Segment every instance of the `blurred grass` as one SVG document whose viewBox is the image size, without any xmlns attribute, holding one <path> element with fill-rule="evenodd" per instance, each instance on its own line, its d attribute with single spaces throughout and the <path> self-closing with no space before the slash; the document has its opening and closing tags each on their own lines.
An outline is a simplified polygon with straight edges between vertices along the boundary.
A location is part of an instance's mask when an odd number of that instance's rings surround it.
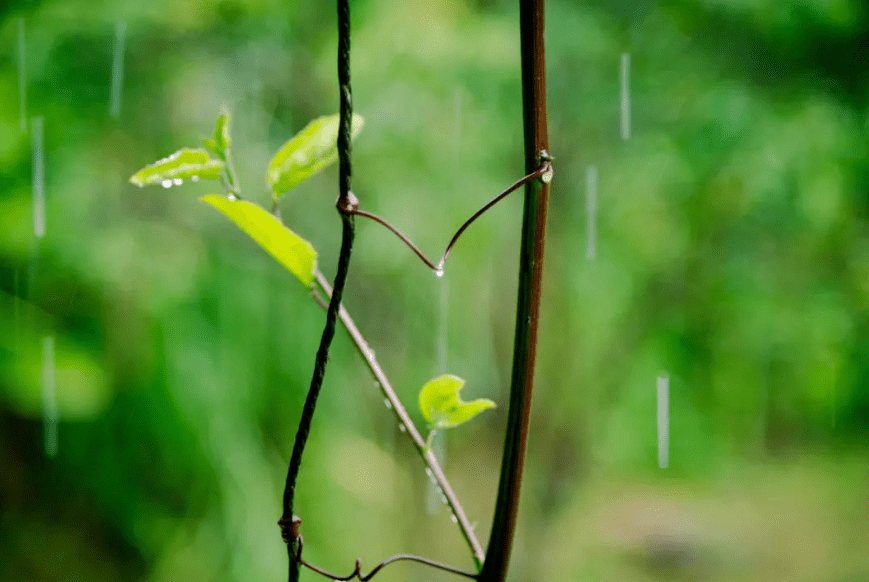
<svg viewBox="0 0 869 582">
<path fill-rule="evenodd" d="M 856 1 L 631 3 L 552 0 L 547 6 L 550 118 L 555 169 L 534 413 L 520 524 L 511 574 L 513 580 L 864 580 L 869 574 L 862 542 L 869 533 L 866 442 L 869 408 L 869 262 L 867 130 L 866 8 Z M 196 199 L 216 184 L 138 190 L 126 181 L 138 168 L 208 134 L 223 103 L 233 110 L 235 158 L 247 197 L 266 203 L 265 169 L 272 152 L 313 117 L 336 112 L 334 15 L 319 4 L 261 1 L 153 2 L 57 0 L 0 7 L 0 217 L 0 544 L 0 580 L 275 580 L 284 574 L 286 555 L 276 525 L 286 463 L 323 319 L 321 309 L 261 250 Z M 353 99 L 368 123 L 354 146 L 354 190 L 365 208 L 387 217 L 434 256 L 465 217 L 519 176 L 522 163 L 516 7 L 511 1 L 354 2 Z M 444 327 L 448 370 L 468 379 L 467 394 L 507 402 L 521 200 L 510 197 L 471 228 L 456 248 L 442 283 L 383 228 L 360 221 L 346 302 L 413 415 L 418 387 L 437 373 Z M 357 555 L 369 566 L 390 553 L 414 551 L 470 568 L 469 555 L 445 511 L 427 513 L 428 479 L 343 334 L 334 351 L 298 490 L 307 558 L 332 570 L 348 571 Z M 446 469 L 483 541 L 491 518 L 506 406 L 447 436 Z M 338 242 L 334 167 L 288 194 L 281 209 L 290 226 L 316 246 L 326 275 L 332 273 Z M 45 117 L 47 235 L 38 245 L 32 236 L 30 136 L 19 129 L 17 18 L 26 29 L 27 117 Z M 44 456 L 40 361 L 42 335 L 56 336 L 59 456 Z M 654 384 L 660 372 L 671 377 L 671 468 L 657 469 Z M 128 22 L 120 118 L 109 117 L 113 37 L 117 20 Z M 591 164 L 599 174 L 597 259 L 586 261 L 585 174 Z M 619 63 L 622 52 L 631 53 L 632 139 L 619 139 Z M 400 563 L 378 576 L 383 580 L 441 580 L 437 573 Z M 448 314 L 439 313 L 442 284 L 449 298 Z"/>
</svg>

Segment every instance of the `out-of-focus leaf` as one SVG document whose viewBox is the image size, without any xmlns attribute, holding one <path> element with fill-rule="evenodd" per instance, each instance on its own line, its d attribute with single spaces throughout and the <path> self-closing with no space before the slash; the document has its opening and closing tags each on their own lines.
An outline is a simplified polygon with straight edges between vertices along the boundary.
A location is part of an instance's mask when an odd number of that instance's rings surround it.
<svg viewBox="0 0 869 582">
<path fill-rule="evenodd" d="M 0 396 L 0 403 L 23 415 L 37 418 L 46 414 L 46 390 L 50 390 L 56 417 L 62 420 L 87 420 L 98 418 L 112 402 L 114 394 L 99 353 L 88 346 L 77 342 L 70 337 L 60 335 L 52 343 L 51 361 L 46 359 L 45 342 L 23 342 L 13 347 L 14 356 L 0 371 L 0 379 L 7 388 Z M 50 387 L 46 385 L 46 373 L 54 382 Z M 46 369 L 46 361 L 53 363 L 53 367 Z"/>
<path fill-rule="evenodd" d="M 195 181 L 201 179 L 218 179 L 224 163 L 219 160 L 210 159 L 209 154 L 203 149 L 196 149 L 184 148 L 167 157 L 151 164 L 141 169 L 132 176 L 129 181 L 135 185 L 142 187 L 152 185 L 161 185 L 167 188 L 174 185 L 180 185 L 185 178 Z"/>
<path fill-rule="evenodd" d="M 216 194 L 210 194 L 200 198 L 204 202 L 210 204 L 225 215 L 269 253 L 283 266 L 299 279 L 307 288 L 313 283 L 317 254 L 310 243 L 286 227 L 276 218 L 261 207 L 248 201 L 231 200 Z"/>
<path fill-rule="evenodd" d="M 314 174 L 325 168 L 337 159 L 337 140 L 339 128 L 339 114 L 314 119 L 304 129 L 284 144 L 270 161 L 268 169 L 268 182 L 273 191 L 277 195 L 287 192 Z M 363 117 L 353 114 L 351 134 L 354 138 L 361 130 L 364 123 Z"/>
<path fill-rule="evenodd" d="M 446 374 L 432 379 L 423 386 L 419 395 L 419 404 L 422 414 L 433 428 L 443 429 L 455 427 L 470 420 L 483 411 L 497 406 L 492 400 L 481 398 L 466 403 L 458 395 L 465 383 L 463 379 L 453 375 Z"/>
</svg>

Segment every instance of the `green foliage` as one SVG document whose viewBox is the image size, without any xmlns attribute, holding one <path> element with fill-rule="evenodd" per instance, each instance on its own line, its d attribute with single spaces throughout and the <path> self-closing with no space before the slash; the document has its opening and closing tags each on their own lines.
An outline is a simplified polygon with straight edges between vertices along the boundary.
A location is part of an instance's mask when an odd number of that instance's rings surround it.
<svg viewBox="0 0 869 582">
<path fill-rule="evenodd" d="M 481 398 L 466 402 L 459 397 L 459 393 L 465 384 L 465 380 L 454 375 L 446 374 L 432 379 L 425 383 L 419 392 L 419 407 L 425 419 L 435 429 L 444 429 L 456 427 L 472 419 L 482 412 L 496 406 L 492 400 Z"/>
<path fill-rule="evenodd" d="M 155 185 L 162 185 L 166 187 L 181 184 L 183 180 L 190 179 L 194 181 L 201 179 L 218 179 L 224 166 L 223 161 L 211 159 L 208 153 L 202 149 L 183 148 L 176 152 L 143 168 L 134 174 L 128 181 L 140 187 Z"/>
<path fill-rule="evenodd" d="M 207 148 L 219 156 L 223 157 L 226 151 L 231 147 L 230 126 L 230 114 L 225 107 L 217 117 L 215 130 L 213 138 L 204 138 L 203 142 Z"/>
<path fill-rule="evenodd" d="M 290 190 L 308 178 L 332 164 L 337 158 L 337 141 L 339 126 L 339 115 L 335 114 L 314 119 L 301 131 L 285 143 L 270 161 L 268 168 L 268 183 L 275 195 L 280 195 Z M 361 131 L 364 121 L 362 117 L 354 114 L 352 122 L 352 136 L 355 137 Z"/>
<path fill-rule="evenodd" d="M 255 203 L 209 194 L 200 198 L 229 218 L 307 287 L 312 286 L 318 254 L 310 243 L 282 224 L 280 220 Z M 335 161 L 337 153 L 338 114 L 315 119 L 303 130 L 287 142 L 274 157 L 269 166 L 269 180 L 275 194 L 289 190 Z M 130 182 L 139 186 L 160 184 L 164 186 L 179 185 L 185 179 L 197 180 L 201 178 L 218 179 L 223 169 L 231 170 L 231 166 L 227 166 L 229 149 L 231 145 L 229 112 L 225 109 L 217 116 L 214 137 L 203 140 L 207 148 L 219 156 L 222 160 L 211 159 L 205 150 L 185 148 L 142 169 L 130 178 Z M 353 137 L 358 134 L 363 124 L 362 116 L 353 115 Z"/>
<path fill-rule="evenodd" d="M 234 200 L 215 194 L 210 194 L 200 198 L 224 214 L 302 282 L 307 287 L 312 286 L 316 266 L 317 254 L 310 243 L 286 227 L 274 216 L 256 204 L 246 201 Z"/>
<path fill-rule="evenodd" d="M 860 2 L 818 2 L 797 13 L 779 2 L 593 3 L 551 0 L 546 7 L 550 132 L 555 174 L 548 231 L 533 423 L 542 428 L 529 445 L 526 489 L 544 495 L 517 534 L 552 551 L 516 553 L 516 568 L 528 578 L 652 581 L 661 570 L 637 570 L 599 537 L 624 507 L 650 507 L 649 480 L 659 482 L 661 508 L 705 507 L 722 507 L 754 537 L 786 540 L 774 526 L 797 499 L 822 504 L 786 527 L 839 540 L 866 539 L 866 520 L 850 519 L 865 477 L 869 397 L 869 149 L 865 73 L 848 65 L 865 44 L 868 17 Z M 0 70 L 2 134 L 0 377 L 2 491 L 9 543 L 0 565 L 0 580 L 53 580 L 59 563 L 68 577 L 102 582 L 192 580 L 278 580 L 287 564 L 273 520 L 286 453 L 311 367 L 310 347 L 323 325 L 307 294 L 276 284 L 272 259 L 248 247 L 236 253 L 194 226 L 199 219 L 183 196 L 141 197 L 124 181 L 148 155 L 198 145 L 197 131 L 214 141 L 214 113 L 226 98 L 246 130 L 231 134 L 247 198 L 268 204 L 265 165 L 287 138 L 336 101 L 333 33 L 320 14 L 298 3 L 93 3 L 59 0 L 20 6 L 0 32 L 9 58 Z M 515 178 L 522 145 L 515 13 L 507 2 L 414 3 L 372 0 L 354 13 L 353 103 L 366 116 L 365 147 L 353 147 L 357 191 L 366 207 L 395 221 L 425 249 L 438 250 L 464 214 Z M 512 349 L 517 215 L 522 193 L 476 225 L 445 278 L 438 281 L 378 227 L 361 222 L 351 273 L 351 310 L 397 386 L 417 391 L 419 374 L 435 368 L 432 330 L 439 328 L 438 288 L 448 284 L 448 362 L 474 386 L 499 385 Z M 336 349 L 316 422 L 318 438 L 302 488 L 306 536 L 365 540 L 352 550 L 378 557 L 404 546 L 407 531 L 432 531 L 426 543 L 435 556 L 465 558 L 449 521 L 406 510 L 423 496 L 415 459 L 379 482 L 360 481 L 341 461 L 348 433 L 386 452 L 394 447 L 391 430 L 371 432 L 370 414 L 386 414 L 361 381 L 355 352 Z M 849 543 L 817 545 L 821 553 L 755 543 L 726 548 L 746 557 L 746 582 L 774 579 L 758 565 L 778 561 L 820 579 L 861 579 L 866 561 Z M 19 123 L 16 16 L 23 16 L 26 30 L 26 117 L 45 114 L 47 230 L 35 270 L 29 266 L 32 243 L 31 138 Z M 39 451 L 39 406 L 40 327 L 27 345 L 32 309 L 53 315 L 43 332 L 55 335 L 61 454 L 49 465 Z M 478 448 L 445 440 L 452 476 L 466 499 L 489 496 L 497 473 Z M 660 473 L 655 462 L 654 377 L 663 370 L 671 376 L 671 469 Z M 111 22 L 129 23 L 121 116 L 107 120 Z M 335 217 L 331 205 L 310 204 L 289 225 L 331 258 L 336 232 L 316 226 Z M 586 261 L 585 175 L 590 164 L 598 167 L 597 258 Z M 619 138 L 619 54 L 631 50 L 632 139 Z M 846 494 L 822 496 L 812 479 L 774 478 L 803 460 Z M 638 483 L 636 491 L 582 528 L 589 504 Z M 347 547 L 313 543 L 325 563 L 344 564 Z M 499 422 L 466 427 L 488 443 L 501 441 Z M 373 504 L 344 485 L 386 489 L 384 505 Z M 839 462 L 844 443 L 854 443 L 860 467 Z M 217 183 L 189 184 L 192 197 L 219 191 Z M 676 504 L 675 471 L 684 482 L 687 505 Z M 418 579 L 421 571 L 411 565 L 394 579 Z M 709 572 L 711 578 L 734 578 L 734 571 Z"/>
</svg>

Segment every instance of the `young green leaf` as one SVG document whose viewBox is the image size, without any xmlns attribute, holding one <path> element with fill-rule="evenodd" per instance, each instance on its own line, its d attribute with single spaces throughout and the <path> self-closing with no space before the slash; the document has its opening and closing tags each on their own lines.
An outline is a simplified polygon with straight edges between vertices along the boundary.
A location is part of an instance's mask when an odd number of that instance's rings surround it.
<svg viewBox="0 0 869 582">
<path fill-rule="evenodd" d="M 423 386 L 419 395 L 419 406 L 424 417 L 434 429 L 452 428 L 466 422 L 485 410 L 496 407 L 495 403 L 488 399 L 482 398 L 467 402 L 461 400 L 459 393 L 465 383 L 463 379 L 453 375 L 446 374 L 432 379 Z"/>
<path fill-rule="evenodd" d="M 211 138 L 203 138 L 203 143 L 208 150 L 215 154 L 220 155 L 222 152 L 218 146 L 215 140 Z"/>
<path fill-rule="evenodd" d="M 183 180 L 190 179 L 195 181 L 199 179 L 218 179 L 224 163 L 219 160 L 210 159 L 208 153 L 202 149 L 183 148 L 167 157 L 151 164 L 141 169 L 130 178 L 130 182 L 140 187 L 152 185 L 162 185 L 166 187 L 174 185 L 180 185 Z"/>
<path fill-rule="evenodd" d="M 337 159 L 337 140 L 339 128 L 339 114 L 321 117 L 313 120 L 301 131 L 283 145 L 269 163 L 267 180 L 275 195 L 283 194 L 332 163 Z M 364 121 L 362 117 L 354 114 L 352 121 L 352 138 L 361 131 Z"/>
<path fill-rule="evenodd" d="M 231 146 L 231 140 L 229 131 L 230 123 L 230 115 L 227 109 L 224 108 L 219 115 L 217 119 L 214 138 L 214 143 L 221 153 Z"/>
<path fill-rule="evenodd" d="M 308 288 L 312 285 L 316 264 L 317 254 L 310 243 L 283 225 L 278 219 L 256 204 L 246 201 L 232 200 L 216 194 L 209 194 L 200 199 L 213 206 L 231 220 L 296 277 Z"/>
</svg>

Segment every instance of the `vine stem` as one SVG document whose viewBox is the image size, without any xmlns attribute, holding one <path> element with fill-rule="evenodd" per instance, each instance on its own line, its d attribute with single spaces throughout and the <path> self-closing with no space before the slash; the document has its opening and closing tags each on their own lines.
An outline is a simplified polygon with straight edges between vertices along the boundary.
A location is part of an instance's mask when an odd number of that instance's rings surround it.
<svg viewBox="0 0 869 582">
<path fill-rule="evenodd" d="M 379 385 L 384 396 L 389 402 L 399 425 L 404 425 L 408 436 L 446 498 L 448 506 L 457 520 L 457 524 L 471 551 L 478 567 L 482 565 L 484 558 L 484 552 L 458 498 L 444 473 L 436 456 L 429 448 L 397 395 L 369 345 L 343 305 L 339 308 L 339 318 L 350 336 L 354 345 Z M 316 270 L 315 275 L 316 280 L 327 296 L 332 296 L 332 289 L 323 274 Z"/>
<path fill-rule="evenodd" d="M 519 278 L 513 360 L 505 442 L 494 517 L 486 557 L 479 580 L 483 582 L 503 582 L 506 578 L 518 510 L 519 498 L 531 408 L 544 251 L 545 231 L 549 191 L 549 181 L 541 179 L 526 183 L 519 264 Z M 528 173 L 549 160 L 546 100 L 544 35 L 544 0 L 520 0 L 520 49 L 521 61 L 525 166 Z"/>
<path fill-rule="evenodd" d="M 378 564 L 367 574 L 362 574 L 362 564 L 361 559 L 357 559 L 352 573 L 344 576 L 335 574 L 307 562 L 302 558 L 303 538 L 299 534 L 298 539 L 298 552 L 297 559 L 302 565 L 319 574 L 335 581 L 345 582 L 357 578 L 362 582 L 370 580 L 386 566 L 399 561 L 410 561 L 423 564 L 430 567 L 468 578 L 475 579 L 479 575 L 475 572 L 466 571 L 438 561 L 412 554 L 395 554 L 383 560 Z"/>
<path fill-rule="evenodd" d="M 354 345 L 389 403 L 398 423 L 406 427 L 406 433 L 431 473 L 432 477 L 443 492 L 452 514 L 456 516 L 458 526 L 470 550 L 478 569 L 482 566 L 485 553 L 462 506 L 438 460 L 419 431 L 395 392 L 389 380 L 375 356 L 367 341 L 344 306 L 340 303 L 338 317 L 347 331 Z M 327 313 L 332 302 L 333 290 L 323 273 L 315 269 L 315 279 L 329 301 L 323 299 L 314 291 L 313 297 Z M 234 188 L 225 183 L 227 193 L 241 200 L 240 188 L 236 179 Z M 293 522 L 291 509 L 289 514 L 284 514 L 279 522 L 283 527 L 289 527 Z M 273 201 L 271 212 L 284 225 L 277 199 Z M 371 576 L 384 565 L 394 560 L 388 559 L 369 574 Z M 230 157 L 227 166 L 234 173 Z M 426 559 L 416 560 L 426 564 Z M 288 535 L 287 542 L 291 541 L 292 536 Z M 469 575 L 462 570 L 461 575 Z M 454 569 L 454 573 L 460 573 Z"/>
<path fill-rule="evenodd" d="M 355 198 L 350 189 L 352 172 L 351 149 L 352 94 L 350 80 L 350 13 L 348 0 L 337 0 L 338 45 L 337 68 L 340 106 L 337 145 L 339 164 L 339 193 L 337 205 L 342 224 L 342 239 L 333 289 L 326 315 L 326 320 L 315 360 L 313 374 L 300 419 L 288 468 L 283 497 L 283 512 L 279 524 L 292 523 L 295 488 L 303 454 L 311 426 L 317 401 L 322 385 L 328 360 L 329 349 L 335 332 L 335 326 L 348 273 L 354 236 L 354 216 L 347 210 Z M 295 549 L 296 544 L 292 541 L 287 544 L 288 560 L 288 582 L 298 582 L 300 565 Z"/>
<path fill-rule="evenodd" d="M 388 401 L 398 423 L 406 427 L 406 432 L 446 498 L 447 503 L 479 569 L 483 565 L 484 551 L 464 510 L 441 467 L 439 462 L 411 419 L 377 360 L 374 353 L 343 304 L 333 301 L 333 288 L 322 273 L 315 268 L 315 279 L 329 301 L 323 300 L 315 291 L 312 296 L 327 312 L 327 325 L 330 320 L 329 311 L 334 304 L 338 305 L 338 317 L 344 326 L 357 350 Z M 230 150 L 227 146 L 221 153 L 225 164 L 225 171 L 221 176 L 227 195 L 242 201 L 241 188 L 234 166 Z M 294 535 L 291 529 L 301 521 L 292 515 L 292 496 L 287 506 L 287 494 L 293 495 L 293 490 L 284 489 L 284 512 L 279 522 L 283 536 L 288 543 L 288 550 L 292 551 Z M 371 577 L 384 566 L 397 560 L 412 560 L 469 577 L 477 575 L 428 559 L 407 554 L 399 554 L 383 561 L 367 575 L 366 579 Z M 343 207 L 340 196 L 337 205 L 343 221 L 355 213 L 353 208 L 358 202 L 350 191 L 348 182 L 347 193 Z M 288 474 L 292 471 L 297 475 L 302 453 L 295 454 L 299 440 L 298 432 Z M 272 196 L 271 213 L 283 224 L 278 198 Z M 300 431 L 306 418 L 309 430 L 315 401 L 310 404 L 311 412 L 303 411 Z M 290 577 L 298 575 L 298 564 L 290 554 Z M 310 399 L 310 390 L 306 402 L 306 409 Z M 480 211 L 465 224 L 474 220 Z M 319 349 L 317 362 L 321 362 Z M 334 319 L 331 327 L 334 333 Z M 451 241 L 451 246 L 459 234 Z M 294 488 L 296 476 L 292 482 Z M 502 193 L 498 199 L 507 194 Z"/>
</svg>

